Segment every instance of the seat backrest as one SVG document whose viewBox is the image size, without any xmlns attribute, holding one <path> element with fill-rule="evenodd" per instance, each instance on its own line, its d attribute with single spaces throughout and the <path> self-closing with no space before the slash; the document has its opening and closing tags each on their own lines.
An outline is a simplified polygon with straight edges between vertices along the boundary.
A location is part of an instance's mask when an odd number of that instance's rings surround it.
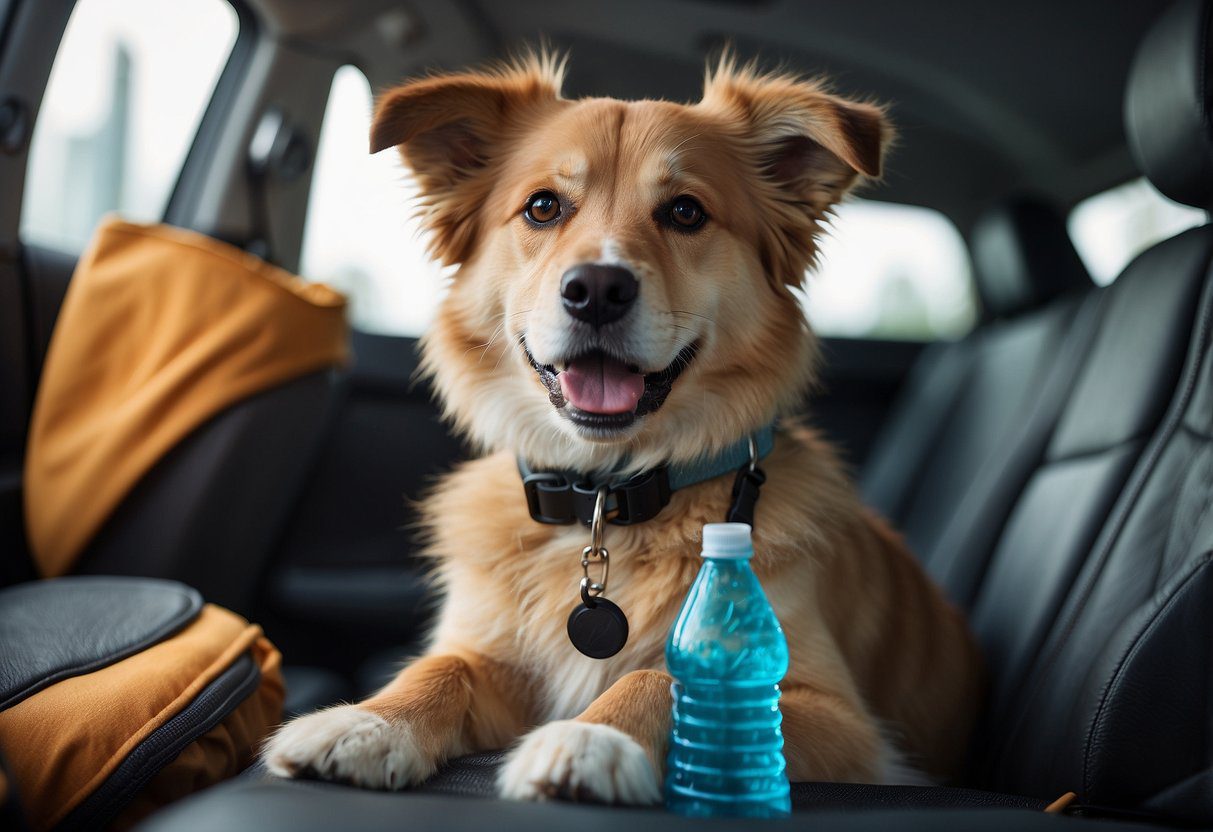
<svg viewBox="0 0 1213 832">
<path fill-rule="evenodd" d="M 1213 322 L 1213 226 L 1206 225 L 1161 243 L 1139 256 L 1111 287 L 1097 342 L 1039 468 L 1013 511 L 972 612 L 993 672 L 992 700 L 983 735 L 984 786 L 1046 797 L 1074 789 L 1084 802 L 1155 811 L 1204 823 L 1213 823 L 1213 569 L 1210 564 L 1213 547 L 1213 359 L 1209 351 Z M 1126 125 L 1139 166 L 1164 194 L 1207 210 L 1213 202 L 1213 138 L 1209 127 L 1213 1 L 1181 0 L 1150 30 L 1135 60 L 1126 101 Z"/>
<path fill-rule="evenodd" d="M 1008 468 L 1029 466 L 1038 457 L 1060 411 L 1063 393 L 1084 358 L 1092 336 L 1093 286 L 1067 235 L 1063 218 L 1050 206 L 1034 199 L 1017 198 L 988 211 L 977 224 L 971 241 L 982 295 L 993 318 L 961 341 L 931 345 L 910 376 L 902 398 L 878 440 L 860 481 L 866 501 L 893 521 L 928 568 L 961 604 L 970 603 L 982 559 L 976 555 L 989 551 L 1010 505 Z M 963 553 L 964 569 L 954 563 L 956 550 Z M 997 482 L 1002 491 L 980 482 L 983 478 Z M 964 516 L 957 514 L 967 499 Z"/>
<path fill-rule="evenodd" d="M 19 413 L 19 429 L 7 430 L 0 426 L 0 587 L 32 580 L 37 575 L 25 536 L 22 501 L 21 470 L 27 427 L 33 396 L 24 383 L 23 376 L 36 379 L 44 361 L 52 330 L 77 260 L 73 255 L 37 246 L 23 245 L 11 268 L 20 270 L 20 279 L 11 281 L 23 297 L 7 301 L 24 312 L 22 324 L 0 335 L 0 350 L 2 355 L 19 354 L 20 360 L 0 368 L 3 375 L 0 396 L 11 401 L 11 410 Z M 0 411 L 10 411 L 10 405 L 0 403 Z M 4 292 L 0 289 L 0 305 L 5 303 Z"/>
<path fill-rule="evenodd" d="M 1132 424 L 1145 414 L 1146 396 L 1116 396 L 1094 397 L 1059 430 L 1046 465 L 1021 503 L 978 602 L 975 621 L 996 676 L 987 751 L 988 784 L 1000 790 L 1043 795 L 1075 790 L 1085 802 L 1157 810 L 1213 823 L 1213 569 L 1209 569 L 1213 540 L 1213 388 L 1209 335 L 1213 322 L 1210 263 L 1213 258 L 1213 227 L 1204 226 L 1151 251 L 1139 268 L 1164 265 L 1204 292 L 1176 397 L 1150 440 Z M 1159 309 L 1161 319 L 1177 328 L 1191 312 Z M 1103 367 L 1109 378 L 1121 376 L 1111 355 Z"/>
<path fill-rule="evenodd" d="M 297 504 L 331 423 L 343 383 L 343 374 L 334 369 L 313 373 L 256 394 L 229 407 L 190 434 L 154 466 L 130 492 L 80 556 L 73 571 L 77 574 L 127 575 L 173 579 L 198 589 L 208 601 L 251 616 L 270 558 L 285 531 L 290 510 Z"/>
<path fill-rule="evenodd" d="M 111 574 L 175 579 L 197 588 L 207 600 L 251 615 L 270 556 L 285 530 L 287 515 L 299 498 L 331 422 L 344 383 L 345 371 L 329 366 L 262 385 L 216 411 L 189 431 L 136 480 L 70 564 L 75 574 Z M 174 297 L 163 285 L 180 263 L 159 248 L 141 261 L 107 261 L 138 295 Z M 41 367 L 51 331 L 76 324 L 91 325 L 93 293 L 75 293 L 75 315 L 56 316 L 64 292 L 45 292 L 45 307 L 39 311 L 37 332 L 43 333 L 33 346 Z M 254 289 L 264 277 L 253 279 L 255 269 L 232 265 L 233 274 L 205 272 L 206 281 L 234 308 L 236 292 Z M 177 393 L 164 396 L 155 419 L 174 419 L 176 404 L 186 392 L 152 373 L 151 380 L 131 378 L 123 382 L 134 396 L 157 384 Z M 113 337 L 135 339 L 135 351 L 177 325 L 152 315 L 153 328 L 133 327 Z M 200 326 L 194 315 L 183 313 L 179 341 L 196 345 L 213 330 Z M 162 240 L 154 229 L 148 232 L 158 246 L 181 247 L 182 257 L 191 256 L 190 241 Z M 256 317 L 253 327 L 300 327 L 304 318 L 288 323 Z M 189 377 L 190 386 L 212 383 L 205 364 Z M 66 257 L 50 258 L 65 288 L 69 271 L 58 264 Z M 47 257 L 31 249 L 30 270 Z M 227 255 L 223 247 L 218 254 L 204 251 L 199 257 Z M 289 339 L 272 340 L 286 350 Z M 321 333 L 301 334 L 303 342 Z"/>
<path fill-rule="evenodd" d="M 1016 501 L 977 588 L 969 617 L 981 640 L 993 677 L 992 700 L 995 720 L 1030 665 L 1117 498 L 1159 424 L 1175 390 L 1188 349 L 1208 255 L 1210 235 L 1198 229 L 1142 254 L 1108 290 L 1095 342 L 1045 452 Z"/>
</svg>

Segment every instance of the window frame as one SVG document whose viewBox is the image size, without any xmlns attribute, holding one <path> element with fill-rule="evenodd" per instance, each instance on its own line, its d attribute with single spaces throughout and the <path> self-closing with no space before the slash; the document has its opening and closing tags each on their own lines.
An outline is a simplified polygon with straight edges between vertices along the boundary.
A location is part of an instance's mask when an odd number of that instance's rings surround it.
<svg viewBox="0 0 1213 832">
<path fill-rule="evenodd" d="M 187 218 L 196 189 L 192 187 L 199 177 L 191 173 L 195 170 L 205 169 L 244 80 L 262 30 L 258 17 L 245 0 L 220 0 L 233 10 L 236 17 L 236 35 L 175 176 L 170 187 L 165 204 L 159 215 L 161 222 L 188 227 Z M 17 209 L 14 214 L 13 235 L 20 245 L 28 244 L 21 236 L 20 229 L 25 210 L 25 182 L 29 175 L 32 142 L 48 89 L 52 71 L 79 0 L 72 1 L 63 18 L 38 95 L 38 105 L 29 125 L 21 157 L 23 173 L 16 198 Z"/>
<path fill-rule="evenodd" d="M 245 80 L 262 33 L 260 20 L 245 0 L 224 0 L 235 12 L 237 20 L 237 33 L 227 59 L 213 89 L 170 191 L 162 216 L 162 221 L 170 225 L 186 226 L 197 198 L 200 183 L 213 157 L 220 136 Z"/>
</svg>

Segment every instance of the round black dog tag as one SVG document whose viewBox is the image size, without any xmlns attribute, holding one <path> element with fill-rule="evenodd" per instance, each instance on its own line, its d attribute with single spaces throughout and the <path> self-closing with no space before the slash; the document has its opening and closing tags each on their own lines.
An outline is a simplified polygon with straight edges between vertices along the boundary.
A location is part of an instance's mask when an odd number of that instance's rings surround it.
<svg viewBox="0 0 1213 832">
<path fill-rule="evenodd" d="M 629 631 L 626 616 L 618 606 L 604 598 L 596 598 L 590 603 L 580 603 L 571 611 L 567 624 L 568 635 L 573 645 L 586 656 L 597 659 L 606 659 L 618 653 L 626 643 Z"/>
</svg>

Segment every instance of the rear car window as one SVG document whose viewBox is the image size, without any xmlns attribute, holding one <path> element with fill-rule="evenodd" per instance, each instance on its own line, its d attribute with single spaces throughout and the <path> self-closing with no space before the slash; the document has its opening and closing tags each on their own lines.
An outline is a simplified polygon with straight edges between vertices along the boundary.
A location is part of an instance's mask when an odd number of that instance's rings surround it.
<svg viewBox="0 0 1213 832">
<path fill-rule="evenodd" d="M 971 329 L 977 320 L 977 305 L 968 250 L 958 228 L 943 214 L 930 208 L 863 200 L 849 200 L 838 207 L 819 245 L 818 265 L 807 276 L 803 300 L 810 323 L 818 334 L 829 336 L 924 341 L 958 337 Z"/>
<path fill-rule="evenodd" d="M 1162 195 L 1146 179 L 1141 178 L 1089 197 L 1076 205 L 1068 217 L 1068 230 L 1075 247 L 1097 284 L 1104 285 L 1111 283 L 1136 255 L 1155 244 L 1191 227 L 1204 224 L 1208 215 L 1203 211 L 1173 202 Z"/>
<path fill-rule="evenodd" d="M 371 88 L 364 74 L 354 66 L 344 66 L 335 73 L 319 138 L 301 252 L 300 273 L 308 279 L 326 282 L 350 296 L 350 320 L 357 329 L 381 334 L 415 336 L 424 331 L 435 311 L 444 285 L 444 270 L 429 259 L 412 197 L 416 194 L 409 172 L 396 152 L 367 153 L 373 104 Z"/>
<path fill-rule="evenodd" d="M 430 261 L 411 196 L 415 193 L 409 173 L 395 152 L 367 155 L 373 96 L 364 74 L 348 65 L 335 73 L 318 146 L 301 259 L 301 273 L 307 278 L 327 282 L 351 296 L 351 321 L 362 331 L 413 336 L 420 334 L 431 321 L 448 273 Z M 925 208 L 857 200 L 841 205 L 822 244 L 818 267 L 808 276 L 803 300 L 812 325 L 822 335 L 921 340 L 954 337 L 967 332 L 977 318 L 967 250 L 959 231 L 941 213 Z"/>
<path fill-rule="evenodd" d="M 201 118 L 238 33 L 237 14 L 225 0 L 80 0 L 73 11 L 55 59 L 33 135 L 19 231 L 24 242 L 77 253 L 85 246 L 102 214 L 115 210 L 135 221 L 159 221 Z"/>
</svg>

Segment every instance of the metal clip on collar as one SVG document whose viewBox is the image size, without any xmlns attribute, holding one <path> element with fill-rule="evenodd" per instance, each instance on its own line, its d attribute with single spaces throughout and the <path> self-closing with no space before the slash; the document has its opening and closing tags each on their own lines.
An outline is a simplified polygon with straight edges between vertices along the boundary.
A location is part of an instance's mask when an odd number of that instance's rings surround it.
<svg viewBox="0 0 1213 832">
<path fill-rule="evenodd" d="M 583 603 L 590 607 L 594 606 L 594 600 L 606 592 L 609 574 L 609 552 L 603 545 L 603 527 L 605 523 L 605 512 L 608 487 L 602 486 L 597 492 L 591 524 L 591 544 L 583 549 L 581 562 L 583 574 L 580 584 L 580 590 Z M 591 579 L 590 567 L 594 565 L 601 565 L 601 579 L 596 582 Z"/>
<path fill-rule="evenodd" d="M 732 501 L 726 517 L 726 522 L 739 522 L 754 526 L 754 514 L 761 487 L 766 481 L 765 472 L 758 466 L 759 456 L 756 438 L 752 433 L 749 438 L 750 461 L 738 470 L 733 486 L 731 495 Z"/>
</svg>

